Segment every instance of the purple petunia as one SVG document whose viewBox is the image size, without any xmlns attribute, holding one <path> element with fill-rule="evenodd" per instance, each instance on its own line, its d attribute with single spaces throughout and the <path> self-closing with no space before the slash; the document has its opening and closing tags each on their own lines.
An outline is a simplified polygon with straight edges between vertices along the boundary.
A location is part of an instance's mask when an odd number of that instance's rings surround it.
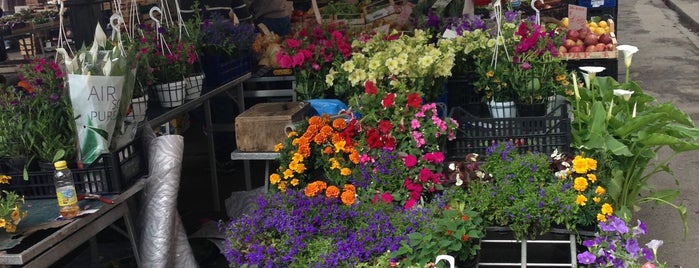
<svg viewBox="0 0 699 268">
<path fill-rule="evenodd" d="M 586 251 L 577 255 L 577 259 L 580 264 L 594 264 L 596 260 L 596 256 L 589 252 Z"/>
</svg>

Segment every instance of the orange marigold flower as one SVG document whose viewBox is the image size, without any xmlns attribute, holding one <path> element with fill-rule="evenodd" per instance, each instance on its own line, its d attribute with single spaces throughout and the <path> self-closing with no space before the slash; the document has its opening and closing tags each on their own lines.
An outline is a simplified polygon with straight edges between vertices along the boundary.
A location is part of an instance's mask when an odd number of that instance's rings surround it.
<svg viewBox="0 0 699 268">
<path fill-rule="evenodd" d="M 321 144 L 325 142 L 326 141 L 328 136 L 322 133 L 320 133 L 314 137 L 313 142 L 317 144 Z"/>
<path fill-rule="evenodd" d="M 286 190 L 286 182 L 283 181 L 281 182 L 277 185 L 277 187 L 281 192 L 285 192 Z"/>
<path fill-rule="evenodd" d="M 602 214 L 604 214 L 608 216 L 611 216 L 613 213 L 613 209 L 611 205 L 607 203 L 604 203 L 602 206 L 601 210 Z"/>
<path fill-rule="evenodd" d="M 318 133 L 320 129 L 320 126 L 316 125 L 309 125 L 306 131 L 302 136 L 308 138 L 310 141 L 311 137 L 312 137 Z"/>
<path fill-rule="evenodd" d="M 330 115 L 324 113 L 322 116 L 322 123 L 324 124 L 328 124 L 330 121 Z"/>
<path fill-rule="evenodd" d="M 307 158 L 311 156 L 311 152 L 310 147 L 307 143 L 306 145 L 300 146 L 299 145 L 298 153 L 302 155 L 303 157 Z"/>
<path fill-rule="evenodd" d="M 321 181 L 317 181 L 318 187 L 321 191 L 326 189 L 327 188 L 327 184 L 325 182 Z"/>
<path fill-rule="evenodd" d="M 348 176 L 352 174 L 352 173 L 351 169 L 344 167 L 346 168 L 341 168 L 340 170 L 340 174 L 344 176 Z"/>
<path fill-rule="evenodd" d="M 318 116 L 313 116 L 308 119 L 308 123 L 311 125 L 315 125 L 322 124 L 322 119 Z"/>
<path fill-rule="evenodd" d="M 295 178 L 291 180 L 290 183 L 292 186 L 298 186 L 299 182 L 299 180 Z"/>
<path fill-rule="evenodd" d="M 323 126 L 320 130 L 320 134 L 321 133 L 329 137 L 331 135 L 334 133 L 334 129 L 332 127 L 325 125 L 327 126 Z"/>
<path fill-rule="evenodd" d="M 270 183 L 273 185 L 275 185 L 281 181 L 281 176 L 279 174 L 275 173 L 273 174 L 271 174 L 269 180 L 270 178 Z"/>
<path fill-rule="evenodd" d="M 578 195 L 576 198 L 575 203 L 579 205 L 580 206 L 585 206 L 588 199 L 583 195 Z"/>
<path fill-rule="evenodd" d="M 356 192 L 356 187 L 352 184 L 345 184 L 343 187 L 343 191 L 349 191 Z"/>
<path fill-rule="evenodd" d="M 353 191 L 344 191 L 341 195 L 341 200 L 343 204 L 350 206 L 350 205 L 354 204 L 355 200 L 355 192 Z"/>
<path fill-rule="evenodd" d="M 313 197 L 317 195 L 319 191 L 320 191 L 316 182 L 314 182 L 307 185 L 304 190 L 304 195 L 308 197 Z"/>
<path fill-rule="evenodd" d="M 325 190 L 326 197 L 331 198 L 336 198 L 340 195 L 340 191 L 338 187 L 333 185 L 334 186 L 330 186 Z"/>
<path fill-rule="evenodd" d="M 581 192 L 586 190 L 588 186 L 588 182 L 586 178 L 582 177 L 576 177 L 574 181 L 574 189 Z"/>
<path fill-rule="evenodd" d="M 349 155 L 349 160 L 354 164 L 359 164 L 360 160 L 360 156 L 358 152 L 356 150 L 352 150 L 352 151 Z"/>
<path fill-rule="evenodd" d="M 587 159 L 586 159 L 581 156 L 576 156 L 573 161 L 573 168 L 575 172 L 579 174 L 586 174 L 589 168 Z"/>
<path fill-rule="evenodd" d="M 333 153 L 333 148 L 330 146 L 328 146 L 324 148 L 323 153 L 329 155 Z"/>
<path fill-rule="evenodd" d="M 588 169 L 591 170 L 596 170 L 597 168 L 597 161 L 594 159 L 590 158 L 586 158 L 587 162 Z"/>
<path fill-rule="evenodd" d="M 302 163 L 298 163 L 296 169 L 294 171 L 300 174 L 303 174 L 304 173 L 306 169 L 305 164 Z"/>
<path fill-rule="evenodd" d="M 597 195 L 601 195 L 600 196 L 605 194 L 606 192 L 606 190 L 601 186 L 597 186 L 596 190 L 595 191 Z"/>
<path fill-rule="evenodd" d="M 332 123 L 333 128 L 334 128 L 337 130 L 342 130 L 346 128 L 346 121 L 342 118 L 336 118 Z"/>
<path fill-rule="evenodd" d="M 9 184 L 11 179 L 11 177 L 7 175 L 0 175 L 0 183 L 5 184 Z"/>
<path fill-rule="evenodd" d="M 336 133 L 334 134 L 333 134 L 331 138 L 331 142 L 334 144 L 340 141 L 343 141 L 344 139 L 343 137 Z"/>
</svg>

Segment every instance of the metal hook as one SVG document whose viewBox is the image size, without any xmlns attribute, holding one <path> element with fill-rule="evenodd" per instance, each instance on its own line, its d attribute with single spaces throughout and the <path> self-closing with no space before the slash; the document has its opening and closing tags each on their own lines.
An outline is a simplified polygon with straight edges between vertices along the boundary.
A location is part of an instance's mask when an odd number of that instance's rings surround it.
<svg viewBox="0 0 699 268">
<path fill-rule="evenodd" d="M 535 6 L 535 4 L 537 1 L 541 3 L 541 4 L 545 4 L 544 1 L 545 0 L 533 0 L 531 3 L 531 8 L 535 11 L 536 17 L 536 23 L 539 25 L 541 25 L 540 16 L 540 11 Z"/>
<path fill-rule="evenodd" d="M 156 6 L 153 6 L 149 11 L 149 15 L 152 20 L 155 21 L 157 27 L 159 28 L 160 26 L 160 20 L 155 18 L 154 13 L 155 12 L 157 11 L 161 16 L 162 14 L 162 12 L 160 8 Z"/>
</svg>

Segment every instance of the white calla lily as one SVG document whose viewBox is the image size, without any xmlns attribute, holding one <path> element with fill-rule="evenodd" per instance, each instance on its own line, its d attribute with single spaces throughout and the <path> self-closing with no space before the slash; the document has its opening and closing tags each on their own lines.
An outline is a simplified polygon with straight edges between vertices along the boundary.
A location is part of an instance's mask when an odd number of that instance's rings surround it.
<svg viewBox="0 0 699 268">
<path fill-rule="evenodd" d="M 605 67 L 595 66 L 581 66 L 580 69 L 581 70 L 591 75 L 593 75 L 601 72 L 605 70 L 606 69 Z"/>
<path fill-rule="evenodd" d="M 634 92 L 629 90 L 619 89 L 614 89 L 612 93 L 616 96 L 622 97 L 625 101 L 628 101 Z"/>
<path fill-rule="evenodd" d="M 624 56 L 624 63 L 626 68 L 625 75 L 625 82 L 629 83 L 629 72 L 632 61 L 632 55 L 639 51 L 637 47 L 629 45 L 621 45 L 616 47 L 618 50 L 623 52 Z"/>
</svg>

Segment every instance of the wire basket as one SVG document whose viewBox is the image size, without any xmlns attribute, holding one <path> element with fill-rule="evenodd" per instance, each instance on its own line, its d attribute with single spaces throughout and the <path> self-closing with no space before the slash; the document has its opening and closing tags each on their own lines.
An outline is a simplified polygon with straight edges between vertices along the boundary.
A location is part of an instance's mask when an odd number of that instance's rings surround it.
<svg viewBox="0 0 699 268">
<path fill-rule="evenodd" d="M 165 108 L 171 108 L 179 106 L 183 104 L 185 100 L 185 81 L 183 80 L 162 84 L 153 85 L 152 88 L 161 106 Z"/>
</svg>

